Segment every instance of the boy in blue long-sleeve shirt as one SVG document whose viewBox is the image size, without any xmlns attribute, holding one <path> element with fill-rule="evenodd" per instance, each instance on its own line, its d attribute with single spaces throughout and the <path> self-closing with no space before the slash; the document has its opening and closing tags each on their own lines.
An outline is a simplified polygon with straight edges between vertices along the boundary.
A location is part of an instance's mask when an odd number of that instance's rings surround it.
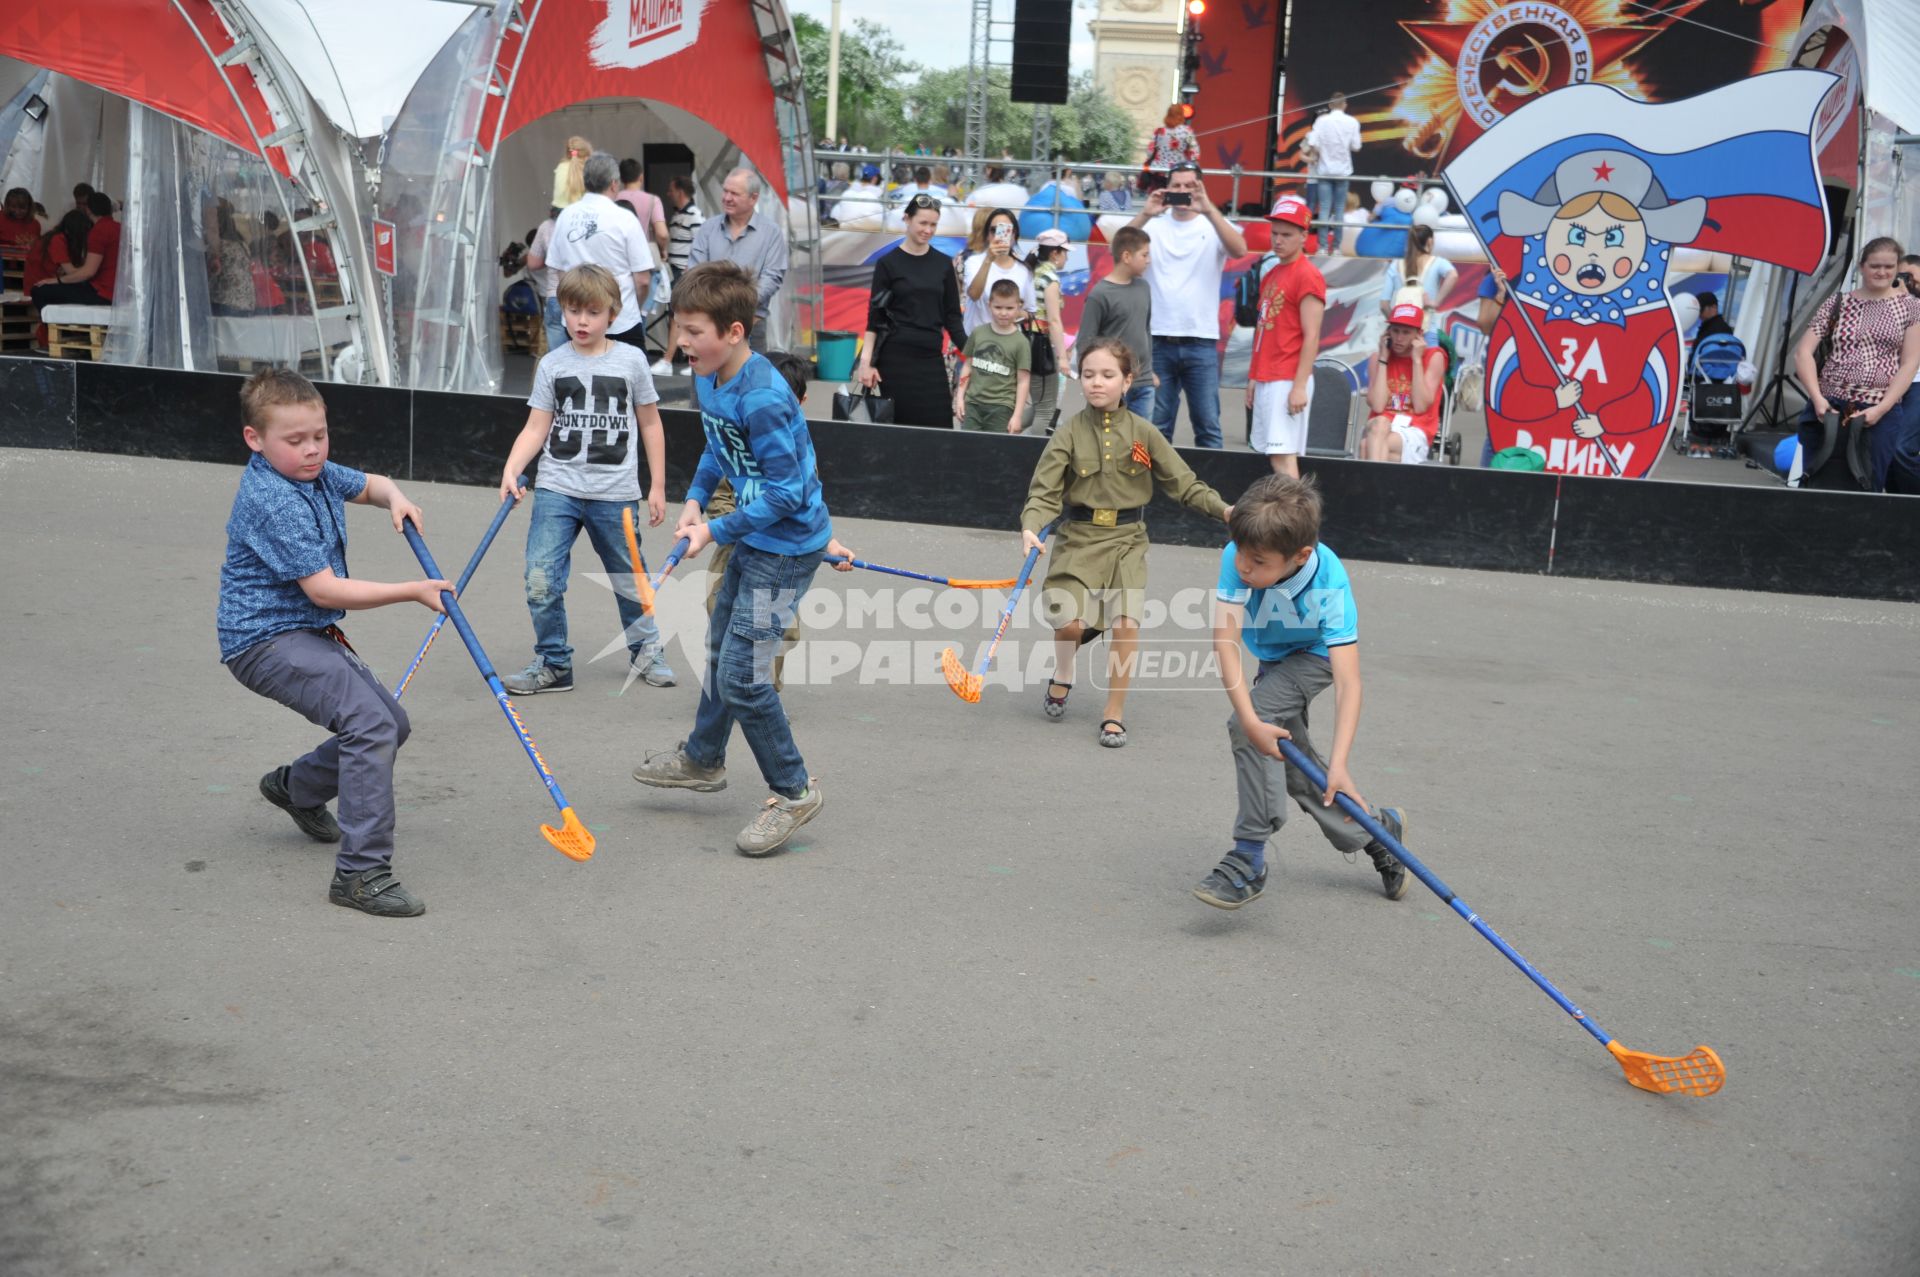
<svg viewBox="0 0 1920 1277">
<path fill-rule="evenodd" d="M 833 536 L 810 437 L 799 402 L 779 372 L 746 344 L 759 297 L 752 275 L 730 262 L 700 264 L 675 281 L 673 308 L 681 346 L 690 361 L 707 442 L 674 534 L 689 539 L 688 559 L 713 542 L 733 546 L 712 610 L 707 639 L 707 672 L 692 734 L 674 750 L 652 754 L 633 773 L 635 780 L 652 786 L 710 792 L 725 788 L 724 752 L 737 722 L 773 794 L 735 843 L 745 856 L 770 856 L 821 810 L 823 798 L 799 754 L 772 675 L 772 661 Z M 736 509 L 707 523 L 703 509 L 724 477 L 736 496 Z"/>
</svg>

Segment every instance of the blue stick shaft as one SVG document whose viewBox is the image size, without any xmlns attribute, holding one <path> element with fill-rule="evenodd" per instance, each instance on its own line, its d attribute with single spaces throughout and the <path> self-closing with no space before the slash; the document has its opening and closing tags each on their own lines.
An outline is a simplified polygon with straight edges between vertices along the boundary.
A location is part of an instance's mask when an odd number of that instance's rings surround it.
<svg viewBox="0 0 1920 1277">
<path fill-rule="evenodd" d="M 480 542 L 455 585 L 456 595 L 463 593 L 492 542 L 516 503 L 512 498 L 504 498 Z M 396 701 L 402 696 L 411 678 L 424 659 L 447 618 L 444 614 L 436 617 L 428 633 L 394 692 Z M 525 485 L 527 476 L 523 475 L 518 479 L 521 486 Z"/>
<path fill-rule="evenodd" d="M 519 719 L 494 668 L 451 592 L 441 591 L 441 601 L 452 622 L 527 754 L 557 807 L 564 813 L 570 805 Z M 429 578 L 440 578 L 440 571 L 420 534 L 409 519 L 402 528 L 416 557 Z"/>
<path fill-rule="evenodd" d="M 974 671 L 975 676 L 984 678 L 998 643 L 1008 627 L 1020 596 L 1031 575 L 1040 555 L 1040 549 L 1029 550 L 1008 601 L 1002 612 L 991 642 L 983 652 Z M 1048 538 L 1058 523 L 1057 519 L 1045 526 L 1038 535 L 1042 543 Z"/>
<path fill-rule="evenodd" d="M 1334 801 L 1350 816 L 1391 851 L 1404 866 L 1481 934 L 1594 1037 L 1604 1045 L 1613 1039 L 1474 912 L 1467 907 L 1443 881 L 1414 856 L 1361 806 L 1345 793 L 1338 793 Z M 1287 761 L 1306 776 L 1323 793 L 1327 782 L 1324 772 L 1290 740 L 1282 739 L 1277 742 Z"/>
<path fill-rule="evenodd" d="M 857 568 L 945 585 L 951 585 L 949 577 L 921 573 L 873 563 L 856 558 L 849 558 L 841 556 L 829 556 L 826 561 L 832 563 L 850 563 Z"/>
</svg>

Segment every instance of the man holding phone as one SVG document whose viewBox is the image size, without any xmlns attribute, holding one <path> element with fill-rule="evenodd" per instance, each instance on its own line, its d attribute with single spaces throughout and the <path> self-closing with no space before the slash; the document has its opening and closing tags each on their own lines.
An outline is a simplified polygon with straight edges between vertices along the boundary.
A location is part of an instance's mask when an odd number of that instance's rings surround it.
<svg viewBox="0 0 1920 1277">
<path fill-rule="evenodd" d="M 1199 166 L 1185 162 L 1172 168 L 1166 189 L 1154 192 L 1128 225 L 1145 231 L 1151 242 L 1152 269 L 1147 276 L 1152 304 L 1153 371 L 1157 384 L 1152 422 L 1170 442 L 1173 438 L 1183 388 L 1197 447 L 1222 447 L 1218 400 L 1221 287 L 1226 262 L 1248 252 L 1244 237 L 1212 204 L 1202 184 Z"/>
</svg>

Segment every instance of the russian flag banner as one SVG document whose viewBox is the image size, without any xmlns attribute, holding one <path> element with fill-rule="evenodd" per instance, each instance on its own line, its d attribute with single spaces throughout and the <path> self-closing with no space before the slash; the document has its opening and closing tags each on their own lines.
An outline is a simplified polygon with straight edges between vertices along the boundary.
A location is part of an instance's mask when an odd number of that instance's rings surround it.
<svg viewBox="0 0 1920 1277">
<path fill-rule="evenodd" d="M 1691 98 L 1663 104 L 1641 103 L 1605 85 L 1578 85 L 1550 93 L 1516 111 L 1466 149 L 1447 167 L 1446 176 L 1484 240 L 1506 232 L 1498 216 L 1503 193 L 1534 199 L 1568 160 L 1593 152 L 1624 152 L 1642 161 L 1669 202 L 1705 201 L 1704 213 L 1692 239 L 1668 241 L 1767 262 L 1810 274 L 1825 256 L 1828 239 L 1827 205 L 1818 173 L 1813 133 L 1820 103 L 1841 79 L 1825 71 L 1790 69 L 1757 76 Z"/>
</svg>

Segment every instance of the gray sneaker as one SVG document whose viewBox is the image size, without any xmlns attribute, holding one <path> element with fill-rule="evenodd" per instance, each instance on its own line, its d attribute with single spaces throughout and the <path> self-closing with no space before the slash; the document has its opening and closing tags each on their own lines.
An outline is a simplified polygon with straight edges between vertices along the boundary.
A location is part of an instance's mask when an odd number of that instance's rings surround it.
<svg viewBox="0 0 1920 1277">
<path fill-rule="evenodd" d="M 676 686 L 677 677 L 665 658 L 663 648 L 657 647 L 630 654 L 630 672 L 650 686 L 662 688 Z"/>
<path fill-rule="evenodd" d="M 700 792 L 714 792 L 726 789 L 725 766 L 708 768 L 695 763 L 684 755 L 683 742 L 673 750 L 651 753 L 632 773 L 633 779 L 640 783 L 656 787 L 688 789 Z"/>
<path fill-rule="evenodd" d="M 760 812 L 736 840 L 736 847 L 744 855 L 755 858 L 770 855 L 784 846 L 799 828 L 816 816 L 824 804 L 824 798 L 817 782 L 810 777 L 807 792 L 797 799 L 790 799 L 777 795 L 770 796 Z"/>
<path fill-rule="evenodd" d="M 523 672 L 504 677 L 501 684 L 510 695 L 524 696 L 548 692 L 563 692 L 573 690 L 574 684 L 571 670 L 560 670 L 547 665 L 537 657 Z"/>
</svg>

